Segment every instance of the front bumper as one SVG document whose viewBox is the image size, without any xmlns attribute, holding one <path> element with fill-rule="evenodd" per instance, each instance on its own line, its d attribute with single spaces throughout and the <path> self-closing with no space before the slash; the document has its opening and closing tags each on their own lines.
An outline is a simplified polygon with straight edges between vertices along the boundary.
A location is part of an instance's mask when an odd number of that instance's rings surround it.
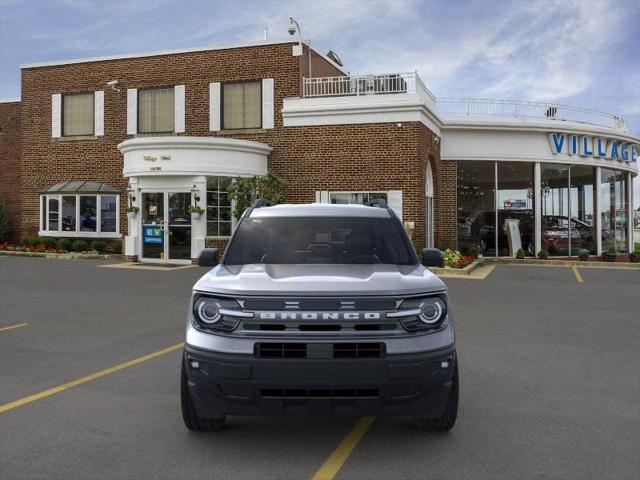
<svg viewBox="0 0 640 480">
<path fill-rule="evenodd" d="M 408 415 L 434 419 L 442 414 L 450 391 L 455 362 L 455 346 L 407 354 L 387 354 L 381 358 L 332 358 L 328 359 L 300 358 L 260 358 L 253 355 L 220 353 L 197 348 L 186 344 L 184 359 L 190 393 L 198 414 L 203 417 L 215 418 L 225 414 L 246 415 Z M 448 362 L 448 366 L 442 369 L 442 362 Z"/>
</svg>

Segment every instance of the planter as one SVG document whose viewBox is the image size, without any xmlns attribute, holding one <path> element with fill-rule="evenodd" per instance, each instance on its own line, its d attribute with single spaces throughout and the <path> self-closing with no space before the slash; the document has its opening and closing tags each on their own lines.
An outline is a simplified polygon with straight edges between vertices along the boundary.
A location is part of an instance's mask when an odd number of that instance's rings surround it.
<svg viewBox="0 0 640 480">
<path fill-rule="evenodd" d="M 197 212 L 193 212 L 192 211 L 191 216 L 192 221 L 197 220 L 198 220 L 202 217 L 202 213 Z"/>
<path fill-rule="evenodd" d="M 640 263 L 640 252 L 634 252 L 630 254 L 629 253 L 630 262 L 635 263 Z"/>
<path fill-rule="evenodd" d="M 616 262 L 618 256 L 617 252 L 616 254 L 608 253 L 603 253 L 603 261 L 608 262 Z"/>
<path fill-rule="evenodd" d="M 127 212 L 127 217 L 128 221 L 132 221 L 136 218 L 137 212 Z"/>
</svg>

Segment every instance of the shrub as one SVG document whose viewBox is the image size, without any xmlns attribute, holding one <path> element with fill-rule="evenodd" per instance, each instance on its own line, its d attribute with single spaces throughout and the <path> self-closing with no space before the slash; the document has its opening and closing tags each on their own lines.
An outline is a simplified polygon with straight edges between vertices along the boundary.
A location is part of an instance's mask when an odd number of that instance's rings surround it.
<svg viewBox="0 0 640 480">
<path fill-rule="evenodd" d="M 39 245 L 53 249 L 57 247 L 57 243 L 56 239 L 52 238 L 44 238 L 40 237 L 34 240 L 39 244 L 37 245 Z"/>
<path fill-rule="evenodd" d="M 21 240 L 21 245 L 25 247 L 28 246 L 33 246 L 37 244 L 37 239 L 26 237 Z"/>
<path fill-rule="evenodd" d="M 629 253 L 629 255 L 630 261 L 634 263 L 640 263 L 640 252 L 636 251 Z"/>
<path fill-rule="evenodd" d="M 617 253 L 615 245 L 609 245 L 609 246 L 606 251 L 606 253 L 612 255 L 616 255 Z"/>
<path fill-rule="evenodd" d="M 525 257 L 525 252 L 523 248 L 519 248 L 516 254 L 516 258 L 519 259 L 524 259 Z"/>
<path fill-rule="evenodd" d="M 105 242 L 101 240 L 95 240 L 91 242 L 91 249 L 100 252 L 105 250 Z"/>
<path fill-rule="evenodd" d="M 240 177 L 227 188 L 228 198 L 235 202 L 235 206 L 233 212 L 233 216 L 240 218 L 246 209 L 250 207 L 254 200 L 261 198 L 265 198 L 276 204 L 283 202 L 286 183 L 269 171 L 266 175 L 250 177 Z"/>
<path fill-rule="evenodd" d="M 578 257 L 580 261 L 586 261 L 588 260 L 590 255 L 588 251 L 584 250 L 582 250 L 578 253 Z"/>
<path fill-rule="evenodd" d="M 459 264 L 462 257 L 461 253 L 457 250 L 446 249 L 443 253 L 444 257 L 445 265 L 451 267 L 455 268 L 459 268 Z"/>
<path fill-rule="evenodd" d="M 121 246 L 121 241 L 117 240 L 114 240 L 108 244 L 107 249 L 110 253 L 119 254 L 121 253 L 122 245 Z"/>
<path fill-rule="evenodd" d="M 62 238 L 57 241 L 57 248 L 61 250 L 70 251 L 72 247 L 72 241 L 66 238 Z"/>
<path fill-rule="evenodd" d="M 548 251 L 545 249 L 541 249 L 538 253 L 538 255 L 537 255 L 539 259 L 547 259 L 549 255 Z"/>
<path fill-rule="evenodd" d="M 86 251 L 88 247 L 87 242 L 83 240 L 75 240 L 72 244 L 72 250 L 76 252 L 79 252 Z"/>
<path fill-rule="evenodd" d="M 4 242 L 7 238 L 9 233 L 9 224 L 6 212 L 4 201 L 1 197 L 0 200 L 0 243 Z"/>
<path fill-rule="evenodd" d="M 468 250 L 469 257 L 470 256 L 471 256 L 477 259 L 480 253 L 479 249 L 475 246 L 471 246 Z"/>
</svg>

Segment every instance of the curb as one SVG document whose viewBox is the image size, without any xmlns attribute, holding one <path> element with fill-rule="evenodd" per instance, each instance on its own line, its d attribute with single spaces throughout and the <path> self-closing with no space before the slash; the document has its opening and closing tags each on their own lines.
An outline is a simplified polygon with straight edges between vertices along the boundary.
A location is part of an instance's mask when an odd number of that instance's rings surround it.
<svg viewBox="0 0 640 480">
<path fill-rule="evenodd" d="M 557 260 L 525 259 L 501 258 L 497 259 L 493 258 L 487 258 L 486 261 L 500 264 L 546 266 L 570 266 L 594 268 L 632 269 L 640 269 L 640 263 L 622 262 L 587 261 Z"/>
<path fill-rule="evenodd" d="M 445 274 L 449 276 L 466 276 L 471 275 L 473 271 L 477 269 L 480 266 L 484 264 L 487 259 L 480 259 L 480 258 L 473 261 L 472 263 L 461 269 L 449 267 L 439 268 L 441 267 L 435 267 L 429 268 L 433 273 L 437 275 Z"/>
<path fill-rule="evenodd" d="M 120 254 L 111 254 L 89 253 L 52 253 L 30 252 L 21 252 L 0 250 L 0 255 L 12 256 L 35 257 L 39 257 L 53 259 L 69 260 L 76 259 L 120 259 L 122 258 Z"/>
</svg>

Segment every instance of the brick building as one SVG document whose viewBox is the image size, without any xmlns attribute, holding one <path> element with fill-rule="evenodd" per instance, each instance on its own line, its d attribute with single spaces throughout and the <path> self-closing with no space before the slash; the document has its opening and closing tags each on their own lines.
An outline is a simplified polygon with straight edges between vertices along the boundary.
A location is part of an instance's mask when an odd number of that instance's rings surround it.
<svg viewBox="0 0 640 480">
<path fill-rule="evenodd" d="M 12 240 L 30 236 L 123 239 L 125 256 L 145 261 L 190 262 L 205 245 L 224 246 L 235 225 L 225 188 L 235 178 L 273 172 L 287 183 L 285 198 L 290 202 L 352 203 L 383 196 L 406 225 L 417 248 L 427 246 L 467 248 L 474 245 L 488 255 L 511 255 L 518 244 L 531 253 L 549 246 L 565 255 L 584 247 L 597 254 L 612 241 L 621 252 L 630 248 L 631 182 L 637 171 L 637 138 L 628 134 L 624 123 L 616 116 L 548 104 L 520 102 L 520 112 L 505 111 L 509 103 L 434 98 L 416 73 L 353 76 L 333 60 L 304 46 L 300 56 L 296 41 L 270 41 L 250 44 L 22 65 L 21 100 L 0 103 L 0 186 L 12 227 Z M 519 224 L 518 238 L 504 232 L 509 219 Z M 203 207 L 204 215 L 189 215 L 188 205 Z M 562 218 L 576 217 L 583 231 L 569 221 L 563 228 Z M 550 240 L 565 227 L 565 243 Z M 570 168 L 582 184 L 570 184 Z M 571 152 L 573 140 L 587 144 Z M 139 208 L 127 215 L 127 207 Z"/>
</svg>

